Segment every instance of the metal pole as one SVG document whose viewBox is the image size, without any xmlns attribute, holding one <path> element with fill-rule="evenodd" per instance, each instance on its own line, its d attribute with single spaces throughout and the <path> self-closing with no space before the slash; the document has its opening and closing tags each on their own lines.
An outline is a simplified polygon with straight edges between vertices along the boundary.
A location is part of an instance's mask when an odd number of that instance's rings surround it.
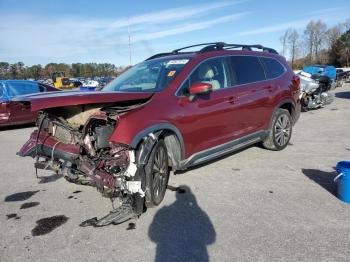
<svg viewBox="0 0 350 262">
<path fill-rule="evenodd" d="M 129 16 L 128 19 L 128 37 L 129 53 L 129 64 L 131 67 L 132 63 L 131 48 L 131 40 L 130 29 L 130 25 Z"/>
</svg>

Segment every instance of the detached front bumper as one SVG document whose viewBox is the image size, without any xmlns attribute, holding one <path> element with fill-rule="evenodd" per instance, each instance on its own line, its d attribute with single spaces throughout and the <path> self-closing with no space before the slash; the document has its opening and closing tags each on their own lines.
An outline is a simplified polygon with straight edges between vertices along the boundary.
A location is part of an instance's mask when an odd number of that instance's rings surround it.
<svg viewBox="0 0 350 262">
<path fill-rule="evenodd" d="M 39 156 L 51 158 L 56 159 L 61 159 L 69 161 L 73 163 L 78 159 L 80 151 L 80 146 L 73 144 L 66 144 L 59 141 L 54 137 L 49 135 L 46 131 L 41 131 L 38 137 L 38 130 L 33 131 L 29 139 L 16 154 L 23 157 L 28 156 L 34 157 Z"/>
</svg>

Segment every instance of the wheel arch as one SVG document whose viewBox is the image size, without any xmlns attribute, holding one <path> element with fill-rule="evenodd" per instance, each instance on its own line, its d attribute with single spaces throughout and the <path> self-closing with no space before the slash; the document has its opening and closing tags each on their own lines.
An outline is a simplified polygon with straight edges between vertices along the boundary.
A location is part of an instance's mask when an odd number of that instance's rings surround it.
<svg viewBox="0 0 350 262">
<path fill-rule="evenodd" d="M 296 116 L 295 102 L 291 99 L 285 99 L 281 101 L 275 108 L 272 115 L 271 114 L 270 125 L 271 127 L 271 122 L 273 118 L 273 115 L 277 109 L 281 109 L 280 108 L 288 110 L 292 118 L 293 122 L 295 122 Z"/>
<path fill-rule="evenodd" d="M 133 139 L 130 145 L 131 147 L 136 149 L 142 143 L 143 139 L 151 133 L 155 133 L 160 132 L 159 137 L 163 138 L 167 147 L 168 152 L 173 168 L 179 165 L 180 161 L 184 159 L 185 153 L 185 147 L 182 135 L 180 131 L 179 131 L 177 127 L 169 123 L 159 123 L 161 124 L 156 124 L 144 129 L 137 134 Z"/>
</svg>

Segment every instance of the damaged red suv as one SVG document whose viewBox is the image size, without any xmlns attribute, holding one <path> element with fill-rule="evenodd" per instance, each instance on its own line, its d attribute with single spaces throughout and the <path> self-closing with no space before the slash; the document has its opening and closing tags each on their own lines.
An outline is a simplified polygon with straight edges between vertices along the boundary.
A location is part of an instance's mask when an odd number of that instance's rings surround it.
<svg viewBox="0 0 350 262">
<path fill-rule="evenodd" d="M 30 156 L 36 159 L 35 168 L 53 170 L 63 175 L 70 182 L 94 186 L 106 197 L 120 199 L 120 205 L 105 217 L 87 220 L 83 225 L 103 226 L 111 223 L 117 224 L 139 215 L 148 207 L 158 206 L 163 199 L 167 186 L 170 171 L 182 170 L 253 144 L 260 142 L 269 150 L 283 150 L 291 139 L 292 129 L 300 114 L 299 86 L 300 80 L 289 67 L 285 59 L 274 50 L 260 45 L 238 45 L 219 42 L 191 46 L 155 55 L 136 65 L 109 84 L 100 92 L 64 92 L 53 94 L 38 94 L 21 98 L 23 102 L 30 102 L 32 111 L 40 111 L 37 123 L 38 129 L 32 133 L 30 139 L 19 151 L 19 156 Z M 183 51 L 199 47 L 199 51 Z"/>
</svg>

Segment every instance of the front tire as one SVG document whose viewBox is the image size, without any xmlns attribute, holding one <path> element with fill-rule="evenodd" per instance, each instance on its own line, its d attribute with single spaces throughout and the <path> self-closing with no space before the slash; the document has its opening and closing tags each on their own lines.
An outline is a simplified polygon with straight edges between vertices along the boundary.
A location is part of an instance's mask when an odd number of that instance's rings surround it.
<svg viewBox="0 0 350 262">
<path fill-rule="evenodd" d="M 280 108 L 273 114 L 271 125 L 268 136 L 263 143 L 263 146 L 267 149 L 276 151 L 283 150 L 288 144 L 290 140 L 292 133 L 292 119 L 290 114 L 287 110 Z"/>
<path fill-rule="evenodd" d="M 145 168 L 146 177 L 148 177 L 149 184 L 148 191 L 150 192 L 146 192 L 146 206 L 151 207 L 159 205 L 162 201 L 164 197 L 166 190 L 169 178 L 169 170 L 167 149 L 164 140 L 160 139 L 153 148 Z"/>
</svg>

